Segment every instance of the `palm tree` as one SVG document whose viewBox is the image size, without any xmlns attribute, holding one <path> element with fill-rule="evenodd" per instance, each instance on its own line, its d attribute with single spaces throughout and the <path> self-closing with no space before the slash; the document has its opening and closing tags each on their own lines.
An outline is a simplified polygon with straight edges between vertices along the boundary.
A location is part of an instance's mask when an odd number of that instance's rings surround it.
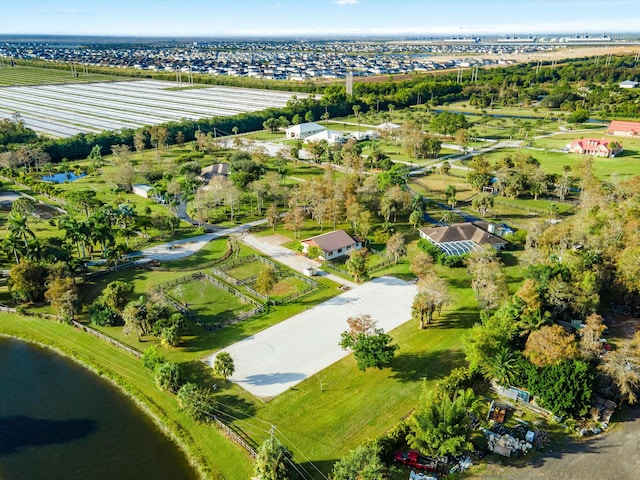
<svg viewBox="0 0 640 480">
<path fill-rule="evenodd" d="M 223 377 L 225 381 L 234 373 L 235 369 L 233 360 L 231 356 L 228 352 L 221 352 L 217 354 L 214 366 L 214 372 L 219 375 Z"/>
<path fill-rule="evenodd" d="M 8 228 L 11 236 L 21 239 L 24 243 L 27 253 L 29 250 L 28 237 L 35 239 L 35 234 L 29 229 L 28 224 L 27 217 L 23 215 L 18 214 L 16 215 L 12 215 L 9 217 Z"/>
<path fill-rule="evenodd" d="M 19 263 L 20 257 L 26 253 L 25 250 L 24 244 L 21 239 L 17 238 L 12 235 L 8 235 L 2 242 L 2 249 L 8 254 L 12 253 L 14 256 L 16 264 Z"/>
<path fill-rule="evenodd" d="M 485 365 L 482 366 L 482 370 L 486 378 L 495 380 L 499 385 L 508 386 L 512 384 L 515 376 L 515 371 L 517 362 L 513 351 L 503 345 L 495 354 L 494 356 L 489 358 Z"/>
</svg>

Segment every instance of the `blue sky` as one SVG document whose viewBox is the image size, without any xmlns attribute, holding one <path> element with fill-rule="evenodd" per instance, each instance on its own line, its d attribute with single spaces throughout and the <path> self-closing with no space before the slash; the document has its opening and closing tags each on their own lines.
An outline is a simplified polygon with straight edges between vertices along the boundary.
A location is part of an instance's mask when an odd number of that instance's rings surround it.
<svg viewBox="0 0 640 480">
<path fill-rule="evenodd" d="M 640 31 L 640 0 L 337 0 L 27 0 L 0 0 L 0 34 L 45 34 L 155 36 L 288 35 L 344 35 L 381 34 L 410 36 L 436 34 L 457 35 L 491 33 L 501 34 L 518 33 L 586 33 L 595 34 Z"/>
</svg>

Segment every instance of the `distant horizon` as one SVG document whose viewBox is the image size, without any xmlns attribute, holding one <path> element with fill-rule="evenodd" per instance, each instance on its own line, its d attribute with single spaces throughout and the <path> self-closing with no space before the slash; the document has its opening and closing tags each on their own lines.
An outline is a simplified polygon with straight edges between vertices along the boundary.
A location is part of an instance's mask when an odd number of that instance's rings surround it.
<svg viewBox="0 0 640 480">
<path fill-rule="evenodd" d="M 438 36 L 517 35 L 616 35 L 635 34 L 640 28 L 640 2 L 635 0 L 479 0 L 348 0 L 237 0 L 233 2 L 204 0 L 118 0 L 85 2 L 81 0 L 22 0 L 18 2 L 3 2 L 0 8 L 0 35 L 123 37 L 146 38 L 201 38 L 211 39 L 234 38 L 345 38 L 408 38 Z"/>
<path fill-rule="evenodd" d="M 604 32 L 600 33 L 594 32 L 589 33 L 575 32 L 551 32 L 547 33 L 527 32 L 489 33 L 479 33 L 464 35 L 457 32 L 429 35 L 355 34 L 346 35 L 332 34 L 321 34 L 307 35 L 301 34 L 279 35 L 259 35 L 237 34 L 215 35 L 119 35 L 77 34 L 40 34 L 36 33 L 22 34 L 0 34 L 0 42 L 5 42 L 24 39 L 36 40 L 40 39 L 44 41 L 54 39 L 85 40 L 104 41 L 108 40 L 125 41 L 203 41 L 236 41 L 240 40 L 253 41 L 259 40 L 270 41 L 304 41 L 308 40 L 323 41 L 356 41 L 360 40 L 373 41 L 411 41 L 440 40 L 448 38 L 465 38 L 496 39 L 512 37 L 561 38 L 579 36 L 598 37 L 605 34 L 615 40 L 626 40 L 634 36 L 636 41 L 640 41 L 640 30 L 635 31 L 612 33 Z"/>
</svg>

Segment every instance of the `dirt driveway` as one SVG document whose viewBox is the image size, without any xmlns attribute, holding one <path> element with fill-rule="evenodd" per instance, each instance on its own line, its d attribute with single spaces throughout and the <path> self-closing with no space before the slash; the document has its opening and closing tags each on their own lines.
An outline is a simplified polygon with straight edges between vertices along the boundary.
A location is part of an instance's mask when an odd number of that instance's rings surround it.
<svg viewBox="0 0 640 480">
<path fill-rule="evenodd" d="M 618 424 L 614 425 L 608 433 L 586 440 L 565 444 L 553 444 L 535 456 L 529 465 L 521 468 L 500 466 L 495 464 L 488 465 L 483 473 L 467 477 L 479 480 L 530 480 L 538 479 L 561 480 L 635 480 L 640 478 L 640 409 L 627 409 L 621 411 Z"/>
</svg>

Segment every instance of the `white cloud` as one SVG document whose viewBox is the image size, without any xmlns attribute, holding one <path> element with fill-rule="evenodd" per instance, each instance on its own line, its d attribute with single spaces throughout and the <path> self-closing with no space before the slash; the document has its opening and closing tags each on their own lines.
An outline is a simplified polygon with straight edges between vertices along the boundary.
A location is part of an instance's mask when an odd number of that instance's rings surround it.
<svg viewBox="0 0 640 480">
<path fill-rule="evenodd" d="M 340 6 L 348 5 L 352 5 L 360 3 L 359 2 L 359 0 L 334 0 L 333 3 Z"/>
<path fill-rule="evenodd" d="M 58 11 L 58 14 L 63 15 L 80 15 L 89 16 L 94 15 L 93 13 L 85 11 L 69 9 L 66 9 Z"/>
</svg>

